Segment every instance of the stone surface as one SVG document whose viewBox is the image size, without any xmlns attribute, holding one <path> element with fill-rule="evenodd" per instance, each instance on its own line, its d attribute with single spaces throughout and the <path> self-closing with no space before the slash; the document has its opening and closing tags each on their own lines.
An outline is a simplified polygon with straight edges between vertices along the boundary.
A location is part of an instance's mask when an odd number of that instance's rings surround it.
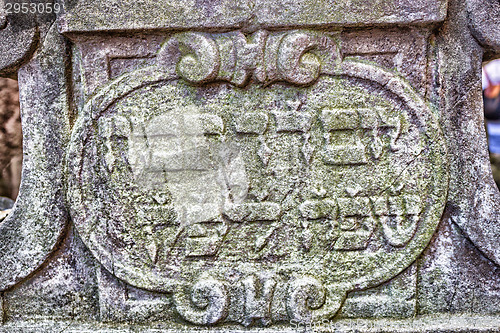
<svg viewBox="0 0 500 333">
<path fill-rule="evenodd" d="M 0 48 L 2 55 L 0 62 L 0 73 L 5 76 L 17 77 L 17 72 L 21 64 L 26 61 L 34 49 L 37 42 L 37 27 L 34 15 L 19 14 L 5 15 L 5 9 L 2 8 L 2 12 L 6 18 L 2 23 Z M 2 5 L 3 8 L 5 4 L 3 0 Z"/>
<path fill-rule="evenodd" d="M 466 34 L 462 33 L 464 24 L 470 23 L 467 13 L 467 3 L 453 4 L 449 11 L 450 19 L 444 27 L 446 33 L 439 37 L 437 52 L 442 70 L 439 74 L 439 79 L 445 86 L 440 92 L 440 100 L 443 111 L 441 120 L 446 134 L 449 147 L 460 147 L 460 149 L 450 149 L 451 173 L 449 200 L 448 206 L 449 210 L 449 218 L 460 227 L 463 231 L 488 258 L 500 265 L 500 194 L 491 174 L 491 170 L 487 147 L 482 109 L 480 68 L 475 65 L 483 60 L 484 50 L 471 33 Z M 483 25 L 480 21 L 475 25 Z M 465 138 L 477 138 L 473 140 Z"/>
<path fill-rule="evenodd" d="M 360 318 L 414 318 L 417 314 L 417 303 L 418 269 L 415 263 L 392 280 L 378 287 L 350 293 L 338 314 L 339 318 L 349 318 L 353 319 Z"/>
<path fill-rule="evenodd" d="M 0 225 L 0 261 L 2 265 L 0 272 L 0 291 L 11 287 L 32 273 L 41 266 L 58 244 L 67 222 L 67 209 L 64 202 L 63 186 L 64 182 L 63 165 L 63 146 L 67 140 L 68 112 L 64 58 L 60 56 L 65 53 L 65 41 L 53 28 L 49 30 L 45 27 L 45 43 L 30 62 L 19 69 L 18 76 L 20 87 L 21 114 L 23 130 L 23 177 L 19 195 L 12 211 Z"/>
<path fill-rule="evenodd" d="M 98 303 L 99 299 L 97 284 L 97 273 L 95 269 L 95 261 L 72 228 L 65 237 L 60 247 L 54 254 L 49 262 L 41 268 L 40 272 L 23 283 L 4 293 L 3 298 L 5 302 L 3 308 L 5 321 L 20 321 L 33 319 L 50 318 L 60 320 L 79 320 L 86 321 L 99 319 Z"/>
<path fill-rule="evenodd" d="M 484 1 L 476 0 L 470 0 L 466 2 L 467 8 L 467 12 L 469 19 L 469 26 L 471 29 L 473 35 L 485 49 L 486 52 L 485 56 L 485 60 L 497 58 L 500 56 L 500 31 L 496 28 L 500 23 L 500 2 L 493 0 L 488 0 Z"/>
<path fill-rule="evenodd" d="M 417 333 L 424 332 L 457 333 L 477 332 L 482 333 L 498 332 L 498 317 L 489 316 L 441 315 L 443 316 L 427 316 L 406 320 L 383 319 L 373 320 L 366 319 L 348 320 L 339 320 L 328 324 L 324 326 L 312 325 L 306 327 L 297 325 L 278 325 L 264 330 L 272 333 L 293 333 L 306 331 L 324 333 L 342 332 L 351 333 L 365 332 L 374 333 Z M 240 333 L 245 332 L 258 333 L 264 331 L 262 328 L 244 328 L 232 326 L 217 328 L 202 328 L 190 329 L 183 325 L 175 324 L 166 325 L 161 323 L 149 326 L 126 324 L 79 323 L 68 321 L 57 321 L 38 320 L 34 321 L 12 322 L 2 326 L 3 332 L 10 333 L 25 332 L 29 333 L 46 332 L 67 332 L 74 333 L 78 332 L 119 333 L 151 333 L 164 332 L 168 333 L 181 332 L 199 332 L 204 333 L 213 332 L 217 333 L 230 332 Z"/>
<path fill-rule="evenodd" d="M 479 314 L 486 313 L 500 313 L 500 300 L 498 296 L 500 289 L 500 276 L 499 267 L 483 256 L 470 240 L 464 237 L 460 229 L 448 221 L 442 224 L 437 232 L 436 237 L 424 255 L 419 261 L 420 271 L 419 277 L 418 314 L 457 313 Z"/>
<path fill-rule="evenodd" d="M 253 30 L 257 28 L 294 27 L 298 25 L 309 26 L 317 26 L 332 25 L 341 27 L 396 24 L 417 24 L 441 22 L 446 18 L 447 0 L 432 1 L 428 0 L 415 1 L 405 0 L 355 0 L 346 2 L 329 0 L 314 1 L 304 0 L 287 1 L 273 0 L 251 0 L 233 1 L 227 0 L 215 1 L 183 0 L 151 1 L 113 0 L 115 1 L 69 1 L 65 3 L 65 12 L 58 21 L 62 32 L 87 32 L 156 29 L 179 29 L 192 28 L 196 29 L 221 28 Z"/>
<path fill-rule="evenodd" d="M 252 322 L 248 314 L 237 313 L 231 317 L 231 304 L 251 301 L 240 298 L 238 289 L 231 290 L 230 285 L 243 283 L 257 273 L 265 287 L 270 282 L 268 301 L 286 304 L 286 308 L 264 311 L 257 316 L 295 319 L 313 315 L 295 305 L 295 288 L 326 288 L 328 295 L 319 294 L 318 316 L 333 316 L 348 291 L 375 285 L 398 273 L 416 259 L 429 240 L 443 210 L 447 183 L 445 153 L 436 120 L 412 89 L 389 73 L 365 64 L 347 61 L 336 69 L 337 59 L 322 64 L 326 76 L 310 88 L 291 88 L 281 85 L 241 90 L 222 85 L 205 97 L 203 88 L 193 88 L 177 80 L 174 67 L 170 70 L 165 60 L 176 55 L 175 49 L 167 56 L 161 48 L 158 62 L 161 67 L 148 67 L 120 77 L 103 88 L 86 104 L 74 129 L 70 152 L 70 194 L 76 226 L 93 253 L 113 274 L 137 287 L 173 293 L 177 310 L 183 318 L 197 324 L 213 324 L 222 320 Z M 217 45 L 211 36 L 182 34 L 171 38 L 177 42 L 214 44 L 208 55 L 200 55 L 199 73 L 181 69 L 183 58 L 178 59 L 177 71 L 190 82 L 216 79 L 222 74 L 207 66 L 224 67 L 223 54 L 213 63 Z M 276 49 L 278 73 L 265 62 L 258 80 L 267 81 L 282 77 L 297 83 L 309 83 L 311 74 L 288 64 L 287 46 Z M 213 310 L 189 310 L 189 301 L 178 298 L 185 292 L 178 285 L 190 286 L 197 279 L 202 292 L 214 293 Z M 270 40 L 281 38 L 283 43 L 315 42 L 316 34 L 293 32 L 288 35 L 267 36 Z M 251 130 L 239 110 L 256 115 L 252 123 L 266 130 Z M 258 157 L 263 145 L 268 148 L 270 157 L 264 161 Z M 370 80 L 371 85 L 356 84 L 353 79 Z M 348 84 L 341 76 L 353 77 Z M 285 243 L 279 235 L 289 235 Z M 290 290 L 273 296 L 283 288 Z M 392 99 L 395 94 L 404 104 Z M 244 256 L 247 248 L 255 249 Z M 165 48 L 174 43 L 167 40 Z"/>
<path fill-rule="evenodd" d="M 492 332 L 500 330 L 499 221 L 500 195 L 491 178 L 481 109 L 480 68 L 482 60 L 498 55 L 498 3 L 492 0 L 406 1 L 207 1 L 80 1 L 62 1 L 63 10 L 55 15 L 28 15 L 18 22 L 8 14 L 0 38 L 6 51 L 17 37 L 26 42 L 1 56 L 2 74 L 19 77 L 24 141 L 23 185 L 13 211 L 0 226 L 0 296 L 3 322 L 1 332 L 178 332 L 182 331 L 241 332 Z"/>
</svg>

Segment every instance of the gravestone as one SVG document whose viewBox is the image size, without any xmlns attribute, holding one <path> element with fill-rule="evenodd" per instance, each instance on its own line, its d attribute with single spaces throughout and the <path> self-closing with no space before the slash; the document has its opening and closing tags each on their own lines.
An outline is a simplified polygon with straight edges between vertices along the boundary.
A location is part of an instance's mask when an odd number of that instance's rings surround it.
<svg viewBox="0 0 500 333">
<path fill-rule="evenodd" d="M 481 61 L 500 55 L 500 3 L 496 0 L 266 1 L 177 1 L 92 1 L 81 0 L 57 2 L 4 1 L 0 65 L 2 75 L 19 79 L 24 152 L 20 193 L 12 212 L 0 225 L 0 291 L 4 332 L 116 332 L 203 331 L 296 332 L 300 331 L 349 332 L 495 331 L 500 329 L 500 194 L 491 176 L 481 107 Z"/>
</svg>

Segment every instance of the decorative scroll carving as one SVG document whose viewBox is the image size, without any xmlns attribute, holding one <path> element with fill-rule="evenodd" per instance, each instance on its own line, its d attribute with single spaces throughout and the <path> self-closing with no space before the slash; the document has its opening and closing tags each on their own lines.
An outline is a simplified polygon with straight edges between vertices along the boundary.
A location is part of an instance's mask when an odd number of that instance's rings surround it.
<svg viewBox="0 0 500 333">
<path fill-rule="evenodd" d="M 207 82 L 216 78 L 220 67 L 220 60 L 219 51 L 213 39 L 200 33 L 183 33 L 175 36 L 175 40 L 178 44 L 178 48 L 181 55 L 180 59 L 177 64 L 177 70 L 179 75 L 186 80 L 190 82 L 197 83 Z"/>
<path fill-rule="evenodd" d="M 280 72 L 287 81 L 297 84 L 309 84 L 316 80 L 320 75 L 321 63 L 320 59 L 314 54 L 309 52 L 313 48 L 318 46 L 318 41 L 312 36 L 302 32 L 297 32 L 284 37 L 281 43 L 278 53 L 278 68 Z"/>
<path fill-rule="evenodd" d="M 320 308 L 325 304 L 326 296 L 326 292 L 322 284 L 316 279 L 312 277 L 302 277 L 304 278 L 297 279 L 290 283 L 287 301 L 287 308 L 289 316 L 292 320 L 308 323 L 312 322 L 313 317 L 312 312 Z"/>
<path fill-rule="evenodd" d="M 272 33 L 261 30 L 247 37 L 240 32 L 233 32 L 215 35 L 196 33 L 185 33 L 177 34 L 167 41 L 158 54 L 158 63 L 168 70 L 175 66 L 180 77 L 191 83 L 200 83 L 219 80 L 230 82 L 238 86 L 245 86 L 251 78 L 260 83 L 268 83 L 276 81 L 284 81 L 299 85 L 311 84 L 318 79 L 322 68 L 327 71 L 337 66 L 340 59 L 337 36 L 305 31 Z"/>
<path fill-rule="evenodd" d="M 250 36 L 248 40 L 246 36 L 241 33 L 235 33 L 233 41 L 233 46 L 236 51 L 233 68 L 228 70 L 228 72 L 233 74 L 229 80 L 238 86 L 242 86 L 246 84 L 253 74 L 258 82 L 265 82 L 265 72 L 260 65 L 264 63 L 264 48 L 268 35 L 268 31 L 259 31 Z"/>
<path fill-rule="evenodd" d="M 177 312 L 187 321 L 199 325 L 212 325 L 222 320 L 227 314 L 229 302 L 226 288 L 224 284 L 214 279 L 209 278 L 200 280 L 192 286 L 190 291 L 186 291 L 187 288 L 179 287 L 174 294 L 174 300 Z"/>
<path fill-rule="evenodd" d="M 242 281 L 245 291 L 245 319 L 243 323 L 246 327 L 250 325 L 256 320 L 259 320 L 265 327 L 271 323 L 271 306 L 277 282 L 273 278 L 266 279 L 262 284 L 257 277 L 252 275 Z"/>
<path fill-rule="evenodd" d="M 189 283 L 176 289 L 174 293 L 174 302 L 176 311 L 182 318 L 191 323 L 201 325 L 213 325 L 222 321 L 239 323 L 245 326 L 268 326 L 278 321 L 278 317 L 286 320 L 307 323 L 330 319 L 338 310 L 346 296 L 346 292 L 343 284 L 333 285 L 325 285 L 318 278 L 311 276 L 299 276 L 290 279 L 267 272 L 257 272 L 245 275 L 236 281 L 229 281 L 223 278 L 216 280 L 210 277 L 201 278 L 192 284 Z"/>
</svg>

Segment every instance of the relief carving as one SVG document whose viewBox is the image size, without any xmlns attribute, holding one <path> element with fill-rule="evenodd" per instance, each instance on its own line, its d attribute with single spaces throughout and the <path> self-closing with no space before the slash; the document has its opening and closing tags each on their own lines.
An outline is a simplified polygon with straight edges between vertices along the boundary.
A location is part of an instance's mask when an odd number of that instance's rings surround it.
<svg viewBox="0 0 500 333">
<path fill-rule="evenodd" d="M 208 34 L 188 32 L 175 35 L 167 41 L 158 54 L 158 63 L 168 69 L 175 67 L 179 76 L 189 82 L 199 84 L 214 81 L 226 81 L 238 86 L 245 86 L 251 78 L 256 82 L 268 84 L 275 81 L 284 81 L 299 85 L 311 84 L 319 78 L 322 68 L 330 69 L 338 64 L 340 60 L 340 54 L 338 48 L 338 37 L 334 34 L 328 35 L 305 31 L 274 33 L 260 30 L 247 37 L 240 32 L 233 32 L 213 35 Z"/>
<path fill-rule="evenodd" d="M 220 66 L 220 57 L 218 47 L 214 40 L 199 33 L 182 33 L 173 38 L 178 44 L 178 49 L 181 55 L 181 57 L 177 65 L 177 70 L 180 76 L 189 82 L 200 83 L 214 80 L 218 74 Z"/>
<path fill-rule="evenodd" d="M 220 282 L 214 279 L 202 279 L 195 283 L 190 289 L 179 287 L 174 293 L 174 300 L 178 313 L 186 320 L 194 324 L 201 325 L 212 325 L 222 320 L 227 315 L 228 299 L 227 291 L 224 285 Z"/>
<path fill-rule="evenodd" d="M 0 311 L 3 315 L 2 331 L 119 331 L 122 321 L 133 330 L 200 330 L 231 331 L 244 330 L 267 331 L 300 330 L 345 331 L 377 326 L 374 330 L 436 330 L 444 324 L 450 331 L 497 330 L 500 195 L 491 177 L 485 139 L 479 86 L 481 62 L 500 57 L 500 0 L 372 0 L 338 1 L 281 0 L 51 1 L 37 4 L 15 0 L 2 2 L 0 10 L 0 73 L 19 80 L 25 154 L 21 190 L 12 212 L 0 224 Z M 448 322 L 448 312 L 463 313 Z M 406 318 L 390 322 L 382 317 Z"/>
<path fill-rule="evenodd" d="M 245 320 L 242 325 L 248 326 L 252 324 L 255 320 L 259 320 L 262 325 L 267 326 L 272 323 L 271 306 L 277 282 L 272 277 L 262 282 L 256 276 L 252 275 L 242 281 L 245 291 Z"/>
<path fill-rule="evenodd" d="M 287 302 L 287 309 L 291 320 L 294 320 L 307 323 L 312 321 L 312 312 L 320 308 L 325 304 L 326 298 L 326 292 L 322 284 L 316 279 L 312 277 L 305 277 L 303 278 L 297 279 L 290 283 Z"/>
<path fill-rule="evenodd" d="M 122 75 L 101 88 L 86 104 L 73 132 L 70 157 L 72 214 L 81 237 L 102 264 L 116 276 L 137 287 L 173 294 L 176 312 L 185 320 L 196 325 L 213 325 L 224 322 L 266 326 L 282 320 L 324 320 L 335 315 L 349 291 L 381 284 L 412 263 L 428 243 L 443 211 L 447 176 L 443 138 L 437 121 L 425 103 L 406 82 L 394 74 L 365 63 L 340 59 L 336 35 L 305 31 L 269 32 L 262 30 L 248 36 L 235 32 L 213 34 L 193 32 L 179 33 L 167 38 L 158 54 L 157 64 Z M 87 202 L 94 202 L 102 207 L 87 212 Z M 97 190 L 84 186 L 99 177 Z M 210 94 L 197 93 L 210 88 Z"/>
</svg>

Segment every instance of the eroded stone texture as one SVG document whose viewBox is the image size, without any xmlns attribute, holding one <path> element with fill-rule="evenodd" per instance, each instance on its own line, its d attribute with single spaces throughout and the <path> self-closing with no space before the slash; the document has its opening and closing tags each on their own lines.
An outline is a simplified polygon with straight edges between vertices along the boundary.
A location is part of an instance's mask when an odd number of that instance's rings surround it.
<svg viewBox="0 0 500 333">
<path fill-rule="evenodd" d="M 378 287 L 356 292 L 350 293 L 346 299 L 338 315 L 341 318 L 411 318 L 417 315 L 417 285 L 418 269 L 416 264 L 414 264 L 392 280 Z"/>
<path fill-rule="evenodd" d="M 465 332 L 470 331 L 491 332 L 499 328 L 498 191 L 490 178 L 480 104 L 480 61 L 498 54 L 496 1 L 319 1 L 114 1 L 67 1 L 49 33 L 48 24 L 54 17 L 36 17 L 33 36 L 22 34 L 34 47 L 3 57 L 6 76 L 20 67 L 21 89 L 33 89 L 37 94 L 25 99 L 23 123 L 28 150 L 18 211 L 30 208 L 28 218 L 14 213 L 0 226 L 2 306 L 6 332 L 57 331 L 147 332 L 158 331 L 218 331 L 294 332 L 306 328 L 311 331 Z M 66 227 L 65 211 L 71 213 L 71 227 Z"/>
<path fill-rule="evenodd" d="M 1 34 L 2 43 L 0 43 L 0 49 L 2 56 L 0 62 L 0 71 L 3 76 L 10 76 L 15 77 L 21 64 L 29 58 L 34 49 L 37 42 L 37 24 L 35 15 L 27 15 L 19 13 L 14 13 L 7 16 L 4 8 L 5 2 L 2 2 L 2 14 L 3 14 Z"/>
<path fill-rule="evenodd" d="M 35 319 L 50 318 L 60 320 L 79 320 L 84 321 L 95 320 L 99 319 L 98 306 L 99 296 L 97 288 L 96 264 L 93 258 L 72 228 L 71 228 L 60 248 L 38 274 L 5 293 L 3 297 L 5 304 L 3 308 L 5 312 L 4 317 L 8 321 L 31 320 Z"/>
<path fill-rule="evenodd" d="M 483 1 L 475 0 L 466 1 L 468 19 L 469 17 L 469 26 L 473 35 L 477 40 L 486 50 L 485 59 L 492 59 L 500 57 L 500 33 L 497 28 L 500 24 L 500 2 L 493 0 L 487 0 Z"/>
<path fill-rule="evenodd" d="M 211 0 L 205 1 L 192 0 L 186 1 L 175 0 L 161 1 L 85 1 L 66 2 L 66 12 L 59 20 L 62 32 L 73 32 L 102 31 L 186 28 L 202 29 L 213 28 L 247 29 L 281 27 L 334 25 L 339 26 L 358 26 L 396 24 L 418 24 L 440 22 L 446 17 L 447 0 L 432 1 L 388 0 L 379 1 L 373 0 L 355 0 L 347 2 L 327 0 L 315 1 L 301 0 L 289 1 L 271 0 L 215 1 Z"/>
<path fill-rule="evenodd" d="M 274 34 L 263 31 L 253 37 L 266 36 L 267 43 L 247 48 L 263 57 L 245 66 L 244 59 L 226 60 L 225 47 L 236 48 L 246 38 L 236 35 L 181 34 L 172 36 L 159 51 L 157 66 L 133 71 L 109 83 L 87 103 L 75 125 L 69 159 L 72 178 L 70 192 L 76 226 L 95 256 L 115 275 L 134 286 L 173 294 L 176 310 L 185 320 L 200 325 L 213 324 L 225 320 L 250 325 L 255 319 L 267 324 L 284 320 L 307 320 L 335 315 L 347 291 L 375 285 L 393 276 L 409 265 L 427 244 L 442 213 L 447 182 L 445 155 L 439 129 L 433 115 L 410 87 L 390 73 L 369 65 L 352 61 L 340 62 L 335 39 L 306 31 Z M 244 90 L 224 84 L 207 88 L 188 85 L 212 80 L 226 80 L 238 86 L 248 81 L 267 82 L 283 80 L 298 84 L 314 85 L 300 89 L 279 83 L 262 89 L 254 83 Z M 199 293 L 208 297 L 208 307 L 189 302 L 190 292 Z M 311 60 L 302 64 L 296 60 L 311 46 Z M 317 299 L 310 310 L 302 304 L 311 292 Z M 196 52 L 198 61 L 183 54 L 182 44 Z M 251 309 L 242 313 L 230 305 L 240 302 Z M 240 68 L 245 68 L 243 81 L 238 79 Z M 176 79 L 176 71 L 188 84 Z M 249 293 L 259 300 L 240 296 Z"/>
<path fill-rule="evenodd" d="M 450 313 L 468 313 L 473 314 L 500 313 L 500 276 L 499 267 L 482 255 L 472 242 L 465 238 L 459 228 L 454 224 L 443 223 L 426 253 L 420 260 L 418 314 Z"/>
<path fill-rule="evenodd" d="M 55 26 L 43 25 L 39 27 L 44 37 L 43 43 L 31 61 L 19 69 L 18 77 L 20 88 L 21 115 L 23 128 L 23 173 L 19 197 L 10 215 L 0 223 L 0 290 L 5 290 L 13 286 L 39 268 L 57 246 L 67 222 L 67 212 L 63 190 L 64 177 L 63 170 L 63 145 L 67 142 L 68 128 L 68 99 L 66 87 L 64 54 L 66 45 L 64 38 L 55 30 Z M 7 43 L 10 43 L 10 32 L 7 31 Z"/>
<path fill-rule="evenodd" d="M 471 32 L 463 33 L 463 25 L 468 23 L 467 2 L 453 4 L 450 9 L 450 19 L 444 27 L 444 34 L 440 36 L 438 53 L 440 60 L 441 71 L 439 75 L 444 88 L 441 92 L 442 122 L 446 131 L 448 147 L 459 147 L 459 149 L 450 149 L 451 168 L 452 174 L 450 185 L 449 207 L 450 211 L 449 218 L 460 227 L 463 231 L 488 258 L 500 265 L 500 194 L 492 176 L 484 130 L 484 120 L 482 108 L 480 68 L 476 65 L 483 60 L 484 50 Z M 475 22 L 475 26 L 482 27 L 482 22 Z M 498 9 L 490 13 L 498 15 Z"/>
</svg>

